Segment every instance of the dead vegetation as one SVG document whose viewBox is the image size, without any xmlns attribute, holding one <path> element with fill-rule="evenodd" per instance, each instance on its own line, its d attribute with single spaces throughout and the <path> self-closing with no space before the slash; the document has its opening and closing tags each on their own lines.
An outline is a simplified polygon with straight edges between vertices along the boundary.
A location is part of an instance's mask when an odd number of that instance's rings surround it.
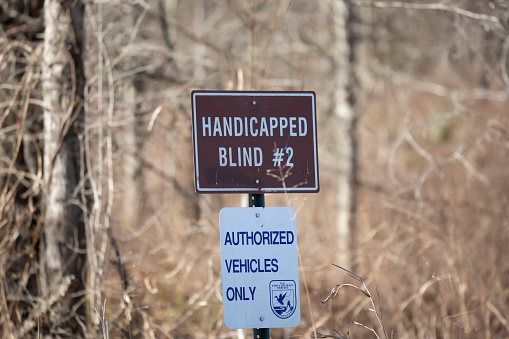
<svg viewBox="0 0 509 339">
<path fill-rule="evenodd" d="M 234 195 L 195 195 L 193 186 L 190 108 L 190 91 L 196 89 L 265 90 L 314 90 L 317 97 L 321 192 L 317 194 L 266 195 L 266 206 L 291 205 L 297 212 L 301 278 L 302 325 L 292 330 L 271 329 L 271 337 L 388 338 L 503 338 L 509 336 L 509 265 L 507 260 L 509 187 L 509 117 L 507 113 L 509 94 L 509 7 L 503 0 L 438 3 L 410 1 L 352 1 L 348 26 L 353 81 L 343 98 L 337 98 L 337 61 L 329 46 L 337 37 L 329 1 L 134 1 L 124 2 L 86 2 L 84 130 L 78 136 L 84 173 L 70 203 L 84 211 L 86 250 L 68 247 L 86 257 L 84 290 L 70 289 L 72 277 L 66 275 L 46 294 L 40 294 L 40 259 L 44 225 L 43 135 L 41 74 L 42 30 L 41 1 L 7 1 L 0 6 L 0 305 L 0 336 L 7 338 L 38 337 L 56 302 L 67 298 L 75 301 L 67 319 L 53 325 L 53 337 L 142 338 L 242 338 L 241 332 L 228 330 L 222 323 L 218 214 L 221 207 L 246 205 L 245 197 Z M 356 146 L 354 172 L 349 175 L 353 202 L 349 239 L 337 239 L 337 178 L 346 159 L 338 144 L 338 120 L 333 117 L 339 99 L 353 103 L 355 122 L 350 131 Z M 69 320 L 76 320 L 80 330 L 69 330 Z M 356 274 L 343 273 L 334 263 Z M 338 262 L 348 252 L 348 263 Z"/>
</svg>

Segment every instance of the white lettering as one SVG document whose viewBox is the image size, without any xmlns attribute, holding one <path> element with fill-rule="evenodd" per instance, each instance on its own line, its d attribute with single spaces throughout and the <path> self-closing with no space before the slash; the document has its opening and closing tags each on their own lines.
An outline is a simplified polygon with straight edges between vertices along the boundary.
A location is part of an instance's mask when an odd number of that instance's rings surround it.
<svg viewBox="0 0 509 339">
<path fill-rule="evenodd" d="M 203 136 L 210 136 L 211 134 L 211 119 L 209 116 L 207 119 L 207 123 L 204 116 L 202 118 Z M 208 133 L 206 133 L 206 130 L 208 130 Z"/>
<path fill-rule="evenodd" d="M 305 118 L 301 117 L 299 117 L 299 136 L 306 136 L 307 134 L 307 120 Z"/>
<path fill-rule="evenodd" d="M 224 135 L 227 136 L 232 136 L 232 121 L 231 117 L 223 117 L 223 123 Z"/>
<path fill-rule="evenodd" d="M 284 117 L 280 117 L 280 136 L 283 136 L 284 134 L 284 130 L 288 125 L 288 119 Z"/>
<path fill-rule="evenodd" d="M 221 167 L 223 167 L 227 165 L 227 161 L 226 152 L 227 154 L 226 148 L 222 147 L 219 147 L 219 163 Z"/>
<path fill-rule="evenodd" d="M 228 148 L 229 152 L 229 166 L 234 167 L 238 166 L 236 164 L 236 163 L 233 162 L 232 157 L 232 148 L 230 147 Z"/>
<path fill-rule="evenodd" d="M 293 148 L 291 147 L 287 147 L 286 150 L 286 154 L 288 154 L 289 155 L 287 161 L 286 166 L 291 167 L 295 166 L 294 165 L 291 161 L 291 160 L 293 156 Z"/>
<path fill-rule="evenodd" d="M 270 117 L 270 136 L 273 136 L 273 130 L 278 126 L 278 122 L 277 118 L 273 117 Z"/>
<path fill-rule="evenodd" d="M 294 117 L 290 117 L 289 119 L 290 127 L 290 136 L 297 136 L 297 134 L 295 130 L 297 128 L 296 119 L 298 118 Z"/>
<path fill-rule="evenodd" d="M 235 117 L 234 120 L 234 124 L 235 136 L 242 136 L 243 132 L 243 130 L 242 119 L 239 117 Z"/>
<path fill-rule="evenodd" d="M 252 148 L 250 147 L 249 146 L 246 150 L 246 147 L 243 147 L 243 166 L 252 166 Z"/>
<path fill-rule="evenodd" d="M 264 136 L 262 135 L 265 134 L 265 136 L 269 136 L 267 124 L 265 117 L 261 118 L 260 135 L 260 136 Z"/>
<path fill-rule="evenodd" d="M 216 117 L 214 120 L 214 130 L 213 135 L 215 138 L 216 134 L 216 133 L 220 135 L 218 136 L 222 136 L 222 130 L 221 128 L 219 119 Z"/>
<path fill-rule="evenodd" d="M 255 166 L 257 166 L 258 167 L 262 165 L 263 161 L 263 157 L 262 150 L 260 147 L 256 147 L 254 148 L 254 152 Z"/>
<path fill-rule="evenodd" d="M 237 147 L 236 154 L 235 156 L 235 148 L 229 147 L 228 148 L 222 147 L 218 147 L 219 155 L 219 165 L 222 167 L 228 166 L 233 167 L 239 166 L 240 167 L 258 167 L 262 166 L 263 160 L 263 153 L 261 147 Z"/>
<path fill-rule="evenodd" d="M 303 137 L 307 135 L 308 129 L 306 118 L 302 117 L 249 117 L 233 117 L 202 117 L 202 135 L 205 137 L 259 137 L 279 136 L 283 137 L 286 133 L 292 137 L 298 136 Z M 279 129 L 279 134 L 276 133 Z"/>
<path fill-rule="evenodd" d="M 256 137 L 258 134 L 258 130 L 254 128 L 253 123 L 257 123 L 257 119 L 256 117 L 252 117 L 250 120 L 250 132 L 251 136 Z"/>
</svg>

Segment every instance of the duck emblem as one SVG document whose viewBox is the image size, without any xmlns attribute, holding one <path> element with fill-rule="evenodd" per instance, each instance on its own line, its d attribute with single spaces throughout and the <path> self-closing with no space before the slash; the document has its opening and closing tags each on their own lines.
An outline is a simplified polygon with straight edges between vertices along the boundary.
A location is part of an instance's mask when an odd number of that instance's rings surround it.
<svg viewBox="0 0 509 339">
<path fill-rule="evenodd" d="M 290 317 L 294 314 L 296 307 L 296 283 L 292 280 L 272 280 L 270 283 L 271 309 L 274 314 L 279 318 L 286 319 Z"/>
</svg>

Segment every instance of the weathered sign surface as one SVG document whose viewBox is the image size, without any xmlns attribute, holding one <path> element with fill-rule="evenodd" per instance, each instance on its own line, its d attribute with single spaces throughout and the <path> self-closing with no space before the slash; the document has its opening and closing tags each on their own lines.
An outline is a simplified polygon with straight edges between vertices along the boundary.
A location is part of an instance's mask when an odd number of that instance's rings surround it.
<svg viewBox="0 0 509 339">
<path fill-rule="evenodd" d="M 278 192 L 319 192 L 319 182 L 316 125 L 315 92 L 251 92 L 193 91 L 192 96 L 195 178 L 196 192 L 201 193 L 255 193 Z"/>
<path fill-rule="evenodd" d="M 288 207 L 258 207 L 240 208 L 223 208 L 220 213 L 221 265 L 224 323 L 229 329 L 250 328 L 263 328 L 296 327 L 300 322 L 299 280 L 297 244 L 296 217 L 295 209 Z"/>
</svg>

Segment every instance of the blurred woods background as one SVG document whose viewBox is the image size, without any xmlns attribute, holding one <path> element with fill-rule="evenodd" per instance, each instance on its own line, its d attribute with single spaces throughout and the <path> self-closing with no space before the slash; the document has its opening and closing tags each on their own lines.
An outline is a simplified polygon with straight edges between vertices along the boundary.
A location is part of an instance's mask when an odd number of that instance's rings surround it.
<svg viewBox="0 0 509 339">
<path fill-rule="evenodd" d="M 2 0 L 0 7 L 0 328 L 2 338 L 42 337 L 137 338 L 240 338 L 252 336 L 251 332 L 227 330 L 222 322 L 218 211 L 223 207 L 247 204 L 241 195 L 200 195 L 194 194 L 190 94 L 192 89 L 249 90 L 311 90 L 317 93 L 317 105 L 321 193 L 266 195 L 266 206 L 293 206 L 298 214 L 302 322 L 296 329 L 272 329 L 272 338 L 304 337 L 355 338 L 377 337 L 416 338 L 501 338 L 509 336 L 509 114 L 509 5 L 505 0 L 391 1 L 289 0 L 285 1 L 139 0 Z M 366 295 L 344 285 L 328 303 L 321 304 L 334 286 L 349 283 L 363 287 L 332 263 L 350 270 L 363 277 L 383 318 L 384 333 Z"/>
</svg>

